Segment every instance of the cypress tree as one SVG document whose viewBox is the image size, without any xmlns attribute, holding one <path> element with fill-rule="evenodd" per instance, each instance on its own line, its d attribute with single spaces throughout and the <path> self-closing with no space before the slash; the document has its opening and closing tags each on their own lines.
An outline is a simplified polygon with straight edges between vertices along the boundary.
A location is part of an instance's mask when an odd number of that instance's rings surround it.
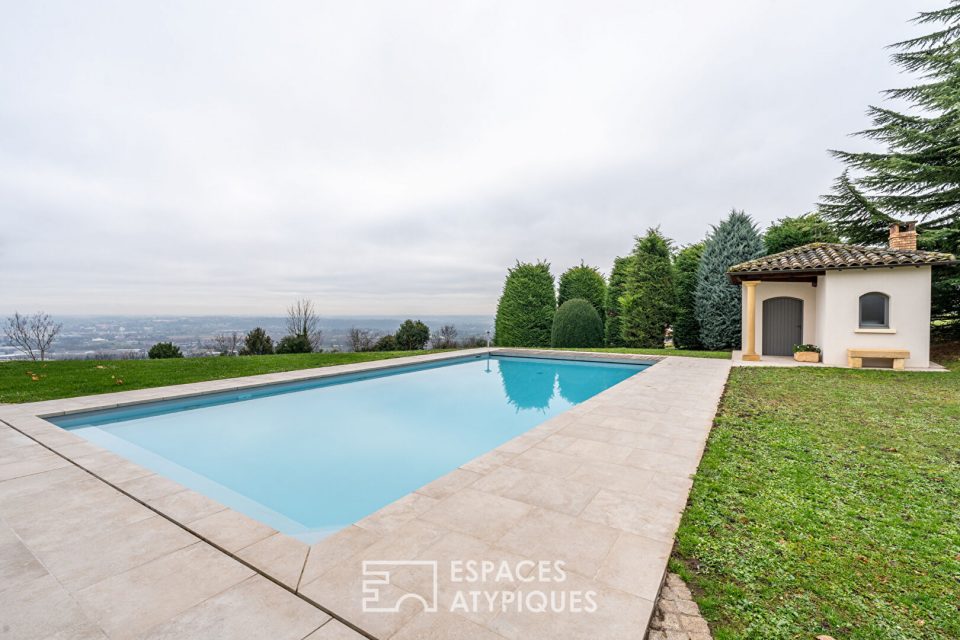
<svg viewBox="0 0 960 640">
<path fill-rule="evenodd" d="M 887 147 L 884 151 L 862 152 L 831 151 L 846 165 L 831 194 L 823 196 L 819 209 L 827 218 L 835 222 L 842 236 L 853 243 L 884 244 L 891 222 L 918 220 L 919 248 L 960 253 L 960 107 L 960 0 L 950 0 L 944 9 L 920 13 L 914 22 L 933 26 L 934 33 L 894 44 L 893 62 L 907 72 L 919 76 L 922 81 L 909 87 L 885 91 L 885 96 L 911 104 L 910 112 L 902 113 L 889 108 L 871 106 L 868 111 L 873 126 L 857 134 Z M 960 320 L 960 267 L 933 269 L 933 318 Z"/>
<path fill-rule="evenodd" d="M 663 348 L 667 328 L 672 320 L 675 304 L 675 296 L 669 241 L 660 233 L 659 228 L 651 228 L 645 236 L 637 238 L 621 302 L 622 321 L 621 332 L 625 346 L 639 348 Z"/>
<path fill-rule="evenodd" d="M 580 298 L 585 299 L 593 305 L 602 319 L 604 315 L 604 308 L 607 286 L 604 278 L 597 268 L 580 263 L 581 265 L 568 269 L 560 276 L 558 297 L 557 302 L 558 308 L 569 300 Z"/>
<path fill-rule="evenodd" d="M 547 262 L 539 262 L 535 264 L 518 262 L 515 267 L 509 269 L 502 294 L 498 304 L 495 322 L 495 344 L 499 346 L 526 347 L 544 347 L 550 345 L 553 320 L 556 308 L 555 282 Z"/>
<path fill-rule="evenodd" d="M 684 247 L 678 252 L 673 263 L 674 269 L 674 280 L 676 292 L 676 309 L 673 324 L 673 345 L 680 349 L 701 349 L 700 328 L 695 309 L 695 293 L 697 281 L 697 274 L 704 247 L 704 241 Z"/>
<path fill-rule="evenodd" d="M 698 270 L 695 297 L 696 316 L 700 326 L 701 342 L 706 349 L 738 349 L 741 341 L 741 292 L 739 286 L 731 284 L 726 274 L 728 268 L 736 264 L 756 258 L 764 254 L 763 242 L 752 219 L 743 212 L 733 210 L 728 217 L 712 230 L 706 241 Z"/>
<path fill-rule="evenodd" d="M 631 260 L 629 257 L 617 257 L 614 262 L 605 296 L 605 344 L 609 347 L 620 347 L 624 346 L 621 330 L 621 315 L 620 300 L 623 295 Z"/>
</svg>

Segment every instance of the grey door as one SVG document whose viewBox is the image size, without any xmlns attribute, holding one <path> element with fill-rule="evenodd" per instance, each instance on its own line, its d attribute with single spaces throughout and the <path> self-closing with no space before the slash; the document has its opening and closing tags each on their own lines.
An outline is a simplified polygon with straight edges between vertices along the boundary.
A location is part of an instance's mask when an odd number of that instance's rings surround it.
<svg viewBox="0 0 960 640">
<path fill-rule="evenodd" d="M 794 345 L 802 343 L 803 329 L 803 300 L 787 297 L 779 297 L 763 300 L 762 341 L 762 355 L 792 355 Z"/>
</svg>

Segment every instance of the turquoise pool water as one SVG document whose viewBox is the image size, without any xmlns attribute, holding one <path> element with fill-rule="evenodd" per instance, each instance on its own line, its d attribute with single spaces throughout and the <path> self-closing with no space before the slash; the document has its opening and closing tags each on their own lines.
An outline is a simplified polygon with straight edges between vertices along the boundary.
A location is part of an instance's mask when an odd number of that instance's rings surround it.
<svg viewBox="0 0 960 640">
<path fill-rule="evenodd" d="M 483 355 L 432 364 L 330 378 L 61 417 L 50 421 L 83 437 L 288 534 L 311 542 L 354 522 L 571 407 L 641 371 L 649 365 Z"/>
</svg>

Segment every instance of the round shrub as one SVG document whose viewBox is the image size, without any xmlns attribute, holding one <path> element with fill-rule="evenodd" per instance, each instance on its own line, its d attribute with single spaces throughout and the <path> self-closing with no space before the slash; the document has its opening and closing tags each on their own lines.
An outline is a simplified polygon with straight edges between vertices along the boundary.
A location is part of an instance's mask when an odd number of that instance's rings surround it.
<svg viewBox="0 0 960 640">
<path fill-rule="evenodd" d="M 394 351 L 398 350 L 398 346 L 396 336 L 393 334 L 388 334 L 379 338 L 374 345 L 373 350 L 376 351 Z"/>
<path fill-rule="evenodd" d="M 508 347 L 536 347 L 549 346 L 551 339 L 551 330 L 556 309 L 556 298 L 554 280 L 548 263 L 519 263 L 509 270 L 501 297 L 497 309 L 494 341 L 496 345 Z"/>
<path fill-rule="evenodd" d="M 395 335 L 396 341 L 396 345 L 402 350 L 418 350 L 423 349 L 429 340 L 430 336 L 429 327 L 419 320 L 415 321 L 407 319 L 401 325 Z"/>
<path fill-rule="evenodd" d="M 153 359 L 183 358 L 183 355 L 179 347 L 169 342 L 163 342 L 153 345 L 148 352 L 148 358 Z"/>
<path fill-rule="evenodd" d="M 274 346 L 271 338 L 262 327 L 256 327 L 245 336 L 244 347 L 240 350 L 240 355 L 266 355 L 274 353 Z"/>
<path fill-rule="evenodd" d="M 604 338 L 603 324 L 598 313 L 592 304 L 587 299 L 577 298 L 564 302 L 556 312 L 552 329 L 551 346 L 556 347 L 598 347 L 603 346 Z"/>
<path fill-rule="evenodd" d="M 279 354 L 311 353 L 314 349 L 308 336 L 300 334 L 298 335 L 290 335 L 283 337 L 277 345 L 275 352 Z"/>
</svg>

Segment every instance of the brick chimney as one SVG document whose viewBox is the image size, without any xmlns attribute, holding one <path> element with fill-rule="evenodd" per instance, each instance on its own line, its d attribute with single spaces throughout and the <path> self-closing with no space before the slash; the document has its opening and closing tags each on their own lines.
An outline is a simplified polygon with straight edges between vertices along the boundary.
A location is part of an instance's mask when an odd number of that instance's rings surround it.
<svg viewBox="0 0 960 640">
<path fill-rule="evenodd" d="M 917 242 L 916 221 L 911 221 L 904 223 L 894 223 L 890 225 L 889 234 L 889 248 L 896 250 L 917 250 Z"/>
</svg>

